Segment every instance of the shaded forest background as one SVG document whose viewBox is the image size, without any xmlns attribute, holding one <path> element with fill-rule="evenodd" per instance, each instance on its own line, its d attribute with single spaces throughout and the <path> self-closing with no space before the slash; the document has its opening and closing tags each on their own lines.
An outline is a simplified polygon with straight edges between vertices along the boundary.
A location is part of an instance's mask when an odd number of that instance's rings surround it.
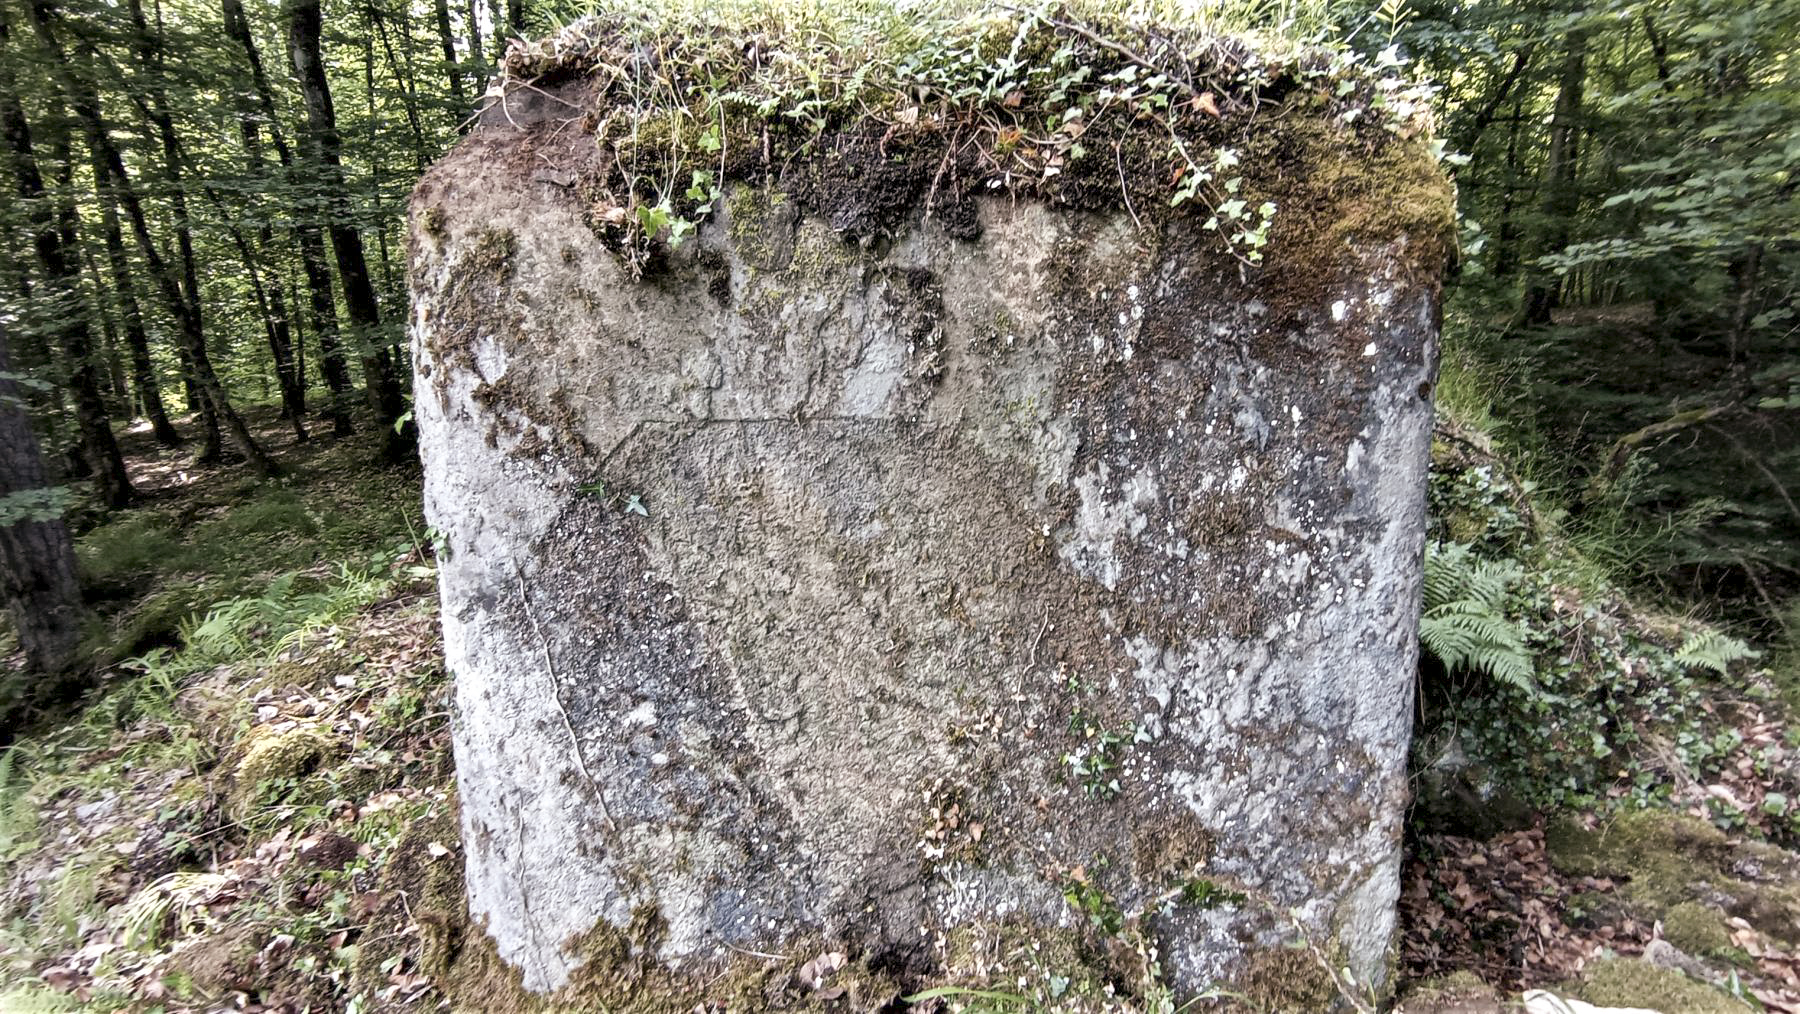
<svg viewBox="0 0 1800 1014">
<path fill-rule="evenodd" d="M 260 478 L 278 475 L 285 447 L 366 431 L 395 468 L 409 465 L 403 228 L 406 196 L 416 176 L 467 128 L 510 38 L 546 33 L 577 12 L 531 0 L 220 0 L 0 0 L 0 118 L 4 139 L 0 311 L 9 399 L 27 409 L 47 462 L 42 482 L 12 477 L 0 492 L 0 521 L 66 519 L 79 532 L 140 499 L 116 443 L 127 429 Z M 1269 3 L 1235 0 L 1215 7 L 1221 23 L 1338 40 L 1383 63 L 1406 62 L 1438 86 L 1439 132 L 1460 191 L 1464 248 L 1447 302 L 1445 400 L 1506 443 L 1584 554 L 1617 578 L 1768 640 L 1793 636 L 1800 563 L 1796 420 L 1800 415 L 1800 324 L 1793 307 L 1800 256 L 1800 88 L 1793 60 L 1800 4 L 1733 0 Z M 245 424 L 245 413 L 278 412 L 280 435 Z"/>
</svg>

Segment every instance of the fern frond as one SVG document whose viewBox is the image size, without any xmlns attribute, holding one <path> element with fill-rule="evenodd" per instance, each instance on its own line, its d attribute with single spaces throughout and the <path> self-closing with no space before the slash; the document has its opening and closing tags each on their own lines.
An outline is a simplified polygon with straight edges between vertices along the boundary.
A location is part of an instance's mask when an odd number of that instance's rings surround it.
<svg viewBox="0 0 1800 1014">
<path fill-rule="evenodd" d="M 1743 641 L 1716 630 L 1708 629 L 1689 636 L 1674 656 L 1676 662 L 1687 667 L 1708 669 L 1722 675 L 1726 674 L 1732 662 L 1759 657 L 1760 654 Z"/>
<path fill-rule="evenodd" d="M 1480 560 L 1465 544 L 1447 543 L 1432 546 L 1426 559 L 1423 586 L 1424 611 L 1419 628 L 1422 647 L 1449 670 L 1479 672 L 1523 690 L 1535 692 L 1533 656 L 1526 643 L 1526 630 L 1504 614 L 1505 602 L 1514 582 L 1523 576 L 1523 568 L 1514 560 Z"/>
</svg>

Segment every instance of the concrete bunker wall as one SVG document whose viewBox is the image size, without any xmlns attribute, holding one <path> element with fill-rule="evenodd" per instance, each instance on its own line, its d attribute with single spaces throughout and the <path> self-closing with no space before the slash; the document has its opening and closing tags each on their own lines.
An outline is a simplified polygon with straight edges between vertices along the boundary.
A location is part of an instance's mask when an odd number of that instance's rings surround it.
<svg viewBox="0 0 1800 1014">
<path fill-rule="evenodd" d="M 1289 909 L 1319 945 L 1367 981 L 1381 980 L 1394 918 L 1412 682 L 1442 246 L 1411 223 L 1340 233 L 1393 167 L 1334 162 L 1289 183 L 1300 216 L 1277 225 L 1267 269 L 1245 270 L 1189 215 L 1142 226 L 1128 210 L 1080 210 L 1002 196 L 970 199 L 972 221 L 951 229 L 916 206 L 877 234 L 857 235 L 775 180 L 733 185 L 697 235 L 637 278 L 598 232 L 571 179 L 595 155 L 549 108 L 490 121 L 428 174 L 413 199 L 411 327 L 428 518 L 449 541 L 440 573 L 448 663 L 457 683 L 456 749 L 471 912 L 530 991 L 557 990 L 579 972 L 583 936 L 654 915 L 658 962 L 694 970 L 823 938 L 896 966 L 932 967 L 969 926 L 1080 927 L 1070 888 L 1144 919 L 1180 992 L 1241 981 L 1290 935 Z"/>
</svg>

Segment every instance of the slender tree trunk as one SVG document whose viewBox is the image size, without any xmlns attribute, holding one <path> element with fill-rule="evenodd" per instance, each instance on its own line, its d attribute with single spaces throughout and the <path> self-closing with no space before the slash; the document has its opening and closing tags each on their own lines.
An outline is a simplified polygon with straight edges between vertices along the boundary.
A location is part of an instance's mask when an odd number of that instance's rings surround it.
<svg viewBox="0 0 1800 1014">
<path fill-rule="evenodd" d="M 127 8 L 133 24 L 133 46 L 149 81 L 146 110 L 161 143 L 168 196 L 181 274 L 181 287 L 191 315 L 196 322 L 202 322 L 202 298 L 188 206 L 183 182 L 181 144 L 175 130 L 164 83 L 164 49 L 159 32 L 153 33 L 144 16 L 141 0 L 127 0 Z"/>
<path fill-rule="evenodd" d="M 315 222 L 301 221 L 295 229 L 303 271 L 307 279 L 309 322 L 319 344 L 321 375 L 330 394 L 328 414 L 335 434 L 341 436 L 354 432 L 348 408 L 351 384 L 339 342 L 334 292 L 321 229 Z M 290 186 L 297 188 L 303 185 L 291 149 L 282 134 L 273 99 L 273 94 L 240 0 L 222 0 L 225 30 L 240 46 L 250 67 L 257 99 L 280 163 L 288 175 Z"/>
<path fill-rule="evenodd" d="M 413 138 L 415 167 L 421 172 L 431 159 L 429 148 L 422 129 L 414 77 L 400 66 L 383 14 L 372 1 L 368 6 L 367 13 L 383 48 L 384 61 L 400 95 L 404 112 Z M 374 103 L 375 94 L 372 52 L 372 44 L 365 38 L 366 77 L 370 104 Z M 371 128 L 378 123 L 371 109 Z"/>
<path fill-rule="evenodd" d="M 49 493 L 39 448 L 18 386 L 10 377 L 11 364 L 6 323 L 0 318 L 0 598 L 9 613 L 25 657 L 27 673 L 37 681 L 27 689 L 27 701 L 0 701 L 0 743 L 10 737 L 12 723 L 23 704 L 46 703 L 65 697 L 73 687 L 66 677 L 77 667 L 83 611 L 72 541 L 60 517 L 48 517 L 43 498 Z"/>
<path fill-rule="evenodd" d="M 287 0 L 290 52 L 308 112 L 308 147 L 328 195 L 332 214 L 328 226 L 347 310 L 356 333 L 353 338 L 362 363 L 368 402 L 383 436 L 383 457 L 400 461 L 411 453 L 411 427 L 403 434 L 394 431 L 404 409 L 404 400 L 391 356 L 381 344 L 380 314 L 360 235 L 350 219 L 348 195 L 341 164 L 341 144 L 321 50 L 322 17 L 319 0 Z"/>
<path fill-rule="evenodd" d="M 455 45 L 448 0 L 434 0 L 435 23 L 451 97 L 455 109 L 454 118 L 459 123 L 468 115 L 467 100 Z"/>
<path fill-rule="evenodd" d="M 38 36 L 50 58 L 51 67 L 83 127 L 89 145 L 105 170 L 105 178 L 96 182 L 110 188 L 131 227 L 147 267 L 177 323 L 188 354 L 195 384 L 218 418 L 235 448 L 256 473 L 273 477 L 280 470 L 256 442 L 234 409 L 208 358 L 200 317 L 192 313 L 177 278 L 164 260 L 150 232 L 146 214 L 126 172 L 123 159 L 106 126 L 97 96 L 90 82 L 76 73 L 52 27 L 54 8 L 49 0 L 29 0 L 27 8 Z"/>
<path fill-rule="evenodd" d="M 0 136 L 4 137 L 19 203 L 28 217 L 44 286 L 38 296 L 61 304 L 51 319 L 58 321 L 59 339 L 85 460 L 92 471 L 98 496 L 109 507 L 123 507 L 132 500 L 133 490 L 107 416 L 94 359 L 88 315 L 75 302 L 79 297 L 80 266 L 74 258 L 75 251 L 65 244 L 65 223 L 71 216 L 67 207 L 51 208 L 33 148 L 31 135 L 9 63 L 10 37 L 4 9 L 0 7 Z"/>
<path fill-rule="evenodd" d="M 1576 190 L 1579 140 L 1583 124 L 1583 100 L 1586 72 L 1587 29 L 1579 27 L 1568 32 L 1550 130 L 1550 141 L 1543 178 L 1543 227 L 1535 249 L 1540 257 L 1563 250 L 1572 236 L 1570 224 L 1580 205 Z M 1557 304 L 1558 280 L 1554 273 L 1534 264 L 1529 270 L 1522 306 L 1523 323 L 1531 327 L 1550 323 L 1552 312 Z"/>
<path fill-rule="evenodd" d="M 82 246 L 82 258 L 88 280 L 93 292 L 93 305 L 100 323 L 103 338 L 102 343 L 106 372 L 114 407 L 122 409 L 123 418 L 129 420 L 134 417 L 136 410 L 127 382 L 119 347 L 120 339 L 109 293 L 102 280 L 90 244 Z"/>
<path fill-rule="evenodd" d="M 147 334 L 114 204 L 103 191 L 99 199 L 104 245 L 112 281 L 113 294 L 130 357 L 133 384 L 141 410 L 150 422 L 155 439 L 164 446 L 177 446 L 182 439 L 168 417 L 151 355 Z"/>
<path fill-rule="evenodd" d="M 1757 309 L 1765 247 L 1758 242 L 1732 258 L 1729 269 L 1734 292 L 1731 323 L 1728 335 L 1728 368 L 1731 386 L 1741 399 L 1748 397 L 1751 385 L 1749 341 L 1752 321 Z"/>
<path fill-rule="evenodd" d="M 486 50 L 480 26 L 480 0 L 467 0 L 466 13 L 470 43 L 470 60 L 472 72 L 475 76 L 474 95 L 477 105 L 485 94 L 489 83 L 488 62 L 485 55 Z"/>
<path fill-rule="evenodd" d="M 258 265 L 255 251 L 239 229 L 228 225 L 228 232 L 239 251 L 259 309 L 265 322 L 265 332 L 282 397 L 283 413 L 294 429 L 297 443 L 310 439 L 304 424 L 305 409 L 301 384 L 294 371 L 292 338 L 283 294 L 278 280 L 266 286 Z"/>
<path fill-rule="evenodd" d="M 257 265 L 257 255 L 234 226 L 230 232 L 239 249 L 256 290 L 259 304 L 264 307 L 267 336 L 283 402 L 283 416 L 291 420 L 298 442 L 309 439 L 305 426 L 305 378 L 299 371 L 294 353 L 295 344 L 283 281 L 277 272 L 264 288 Z M 264 166 L 259 128 L 251 115 L 244 113 L 239 118 L 240 135 L 244 144 L 249 170 L 256 175 L 262 175 Z M 266 252 L 273 247 L 273 231 L 266 216 L 259 215 L 258 242 L 256 250 Z"/>
<path fill-rule="evenodd" d="M 496 67 L 504 61 L 507 43 L 507 23 L 504 15 L 503 0 L 488 0 L 487 4 L 491 25 L 493 52 L 492 59 Z"/>
</svg>

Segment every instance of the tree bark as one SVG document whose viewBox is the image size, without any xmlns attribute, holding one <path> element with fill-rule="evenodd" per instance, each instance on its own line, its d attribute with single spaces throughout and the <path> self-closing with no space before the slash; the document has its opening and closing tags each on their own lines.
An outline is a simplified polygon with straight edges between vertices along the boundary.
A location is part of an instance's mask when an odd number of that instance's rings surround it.
<svg viewBox="0 0 1800 1014">
<path fill-rule="evenodd" d="M 79 265 L 72 250 L 65 244 L 68 209 L 52 209 L 37 162 L 29 127 L 6 54 L 10 40 L 4 10 L 0 8 L 0 136 L 4 137 L 20 206 L 25 210 L 43 283 L 39 297 L 63 302 L 61 308 L 51 318 L 60 322 L 58 343 L 66 361 L 67 379 L 85 459 L 94 477 L 97 496 L 109 507 L 125 507 L 133 497 L 133 490 L 106 413 L 95 364 L 88 315 L 74 303 L 79 299 Z"/>
<path fill-rule="evenodd" d="M 76 562 L 70 535 L 60 518 L 46 520 L 27 515 L 28 504 L 48 490 L 39 448 L 16 383 L 8 378 L 11 365 L 6 324 L 0 319 L 0 594 L 18 635 L 28 673 L 37 680 L 27 689 L 28 701 L 0 701 L 0 724 L 8 727 L 21 704 L 38 703 L 64 696 L 71 687 L 66 676 L 76 668 L 84 610 L 76 574 Z"/>
<path fill-rule="evenodd" d="M 379 309 L 361 237 L 351 220 L 349 202 L 341 164 L 341 143 L 321 49 L 322 14 L 319 0 L 287 0 L 290 53 L 308 113 L 308 148 L 326 193 L 332 217 L 328 225 L 347 310 L 356 333 L 353 337 L 363 369 L 368 403 L 383 437 L 383 456 L 398 461 L 410 455 L 412 439 L 410 425 L 404 434 L 396 432 L 396 424 L 404 410 L 404 399 L 392 359 L 381 343 Z"/>
<path fill-rule="evenodd" d="M 50 0 L 29 0 L 26 6 L 36 32 L 50 58 L 51 67 L 83 128 L 91 151 L 105 171 L 97 185 L 111 190 L 130 224 L 144 260 L 181 332 L 196 386 L 217 417 L 234 446 L 252 470 L 265 477 L 277 475 L 280 470 L 256 442 L 231 403 L 209 360 L 200 317 L 191 310 L 177 277 L 164 260 L 150 232 L 143 206 L 128 176 L 119 150 L 108 131 L 93 84 L 75 72 L 51 24 L 56 12 Z"/>
</svg>

